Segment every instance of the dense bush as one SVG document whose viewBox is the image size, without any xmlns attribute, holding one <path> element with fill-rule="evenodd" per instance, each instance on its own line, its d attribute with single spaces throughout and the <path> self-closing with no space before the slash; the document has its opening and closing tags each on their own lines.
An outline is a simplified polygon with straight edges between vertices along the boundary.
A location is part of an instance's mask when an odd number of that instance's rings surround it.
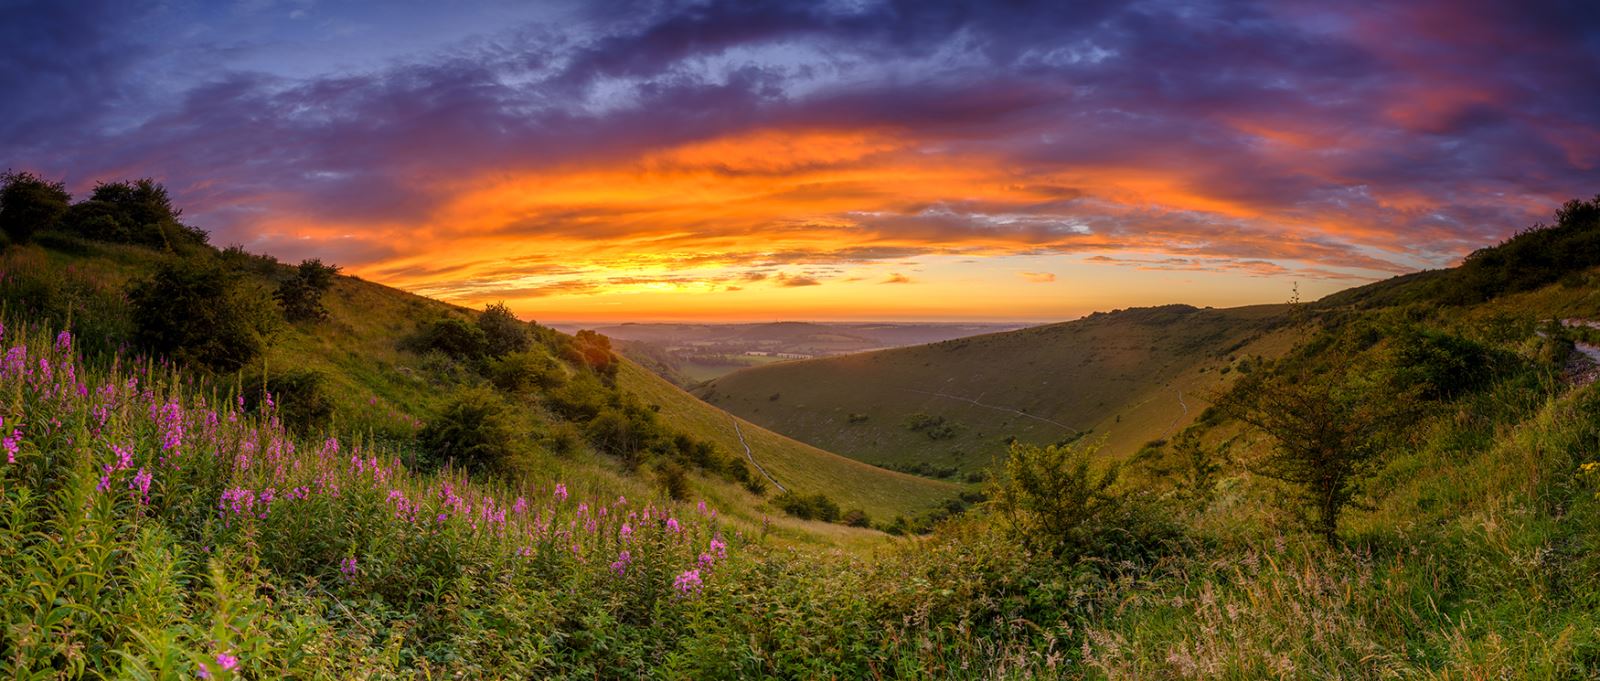
<svg viewBox="0 0 1600 681">
<path fill-rule="evenodd" d="M 271 409 L 291 431 L 301 434 L 316 433 L 328 427 L 332 422 L 335 409 L 327 388 L 327 378 L 320 373 L 306 370 L 293 370 L 270 376 L 266 382 L 263 391 L 246 391 L 247 405 L 254 409 L 260 409 L 266 406 L 266 401 L 269 396 L 272 401 Z"/>
<path fill-rule="evenodd" d="M 54 228 L 69 209 L 70 196 L 61 182 L 48 182 L 28 172 L 8 172 L 0 175 L 0 230 L 14 243 L 28 243 L 36 232 Z"/>
<path fill-rule="evenodd" d="M 423 352 L 435 351 L 459 360 L 477 360 L 485 355 L 487 348 L 487 339 L 482 330 L 473 324 L 454 316 L 449 316 L 437 320 L 425 326 L 409 343 L 411 349 Z"/>
<path fill-rule="evenodd" d="M 90 239 L 132 244 L 184 253 L 205 245 L 207 241 L 206 231 L 180 223 L 181 210 L 174 208 L 165 186 L 146 178 L 133 181 L 97 184 L 88 199 L 71 206 L 62 221 L 65 229 Z"/>
<path fill-rule="evenodd" d="M 507 471 L 513 467 L 517 458 L 524 453 L 527 434 L 520 431 L 507 403 L 497 393 L 484 389 L 466 389 L 457 394 L 417 435 L 423 452 L 422 466 L 436 469 L 447 464 L 470 472 Z"/>
<path fill-rule="evenodd" d="M 1008 535 L 1030 550 L 1068 561 L 1088 557 L 1125 560 L 1150 558 L 1164 552 L 1180 535 L 1175 527 L 1154 505 L 1117 487 L 1120 469 L 1116 464 L 1096 473 L 1094 455 L 1100 446 L 1088 444 L 1039 447 L 1018 442 L 1011 446 L 1000 476 L 992 483 L 989 496 L 993 513 Z"/>
<path fill-rule="evenodd" d="M 320 321 L 327 318 L 328 312 L 322 301 L 323 296 L 332 286 L 339 270 L 337 266 L 326 265 L 317 259 L 307 259 L 298 265 L 293 276 L 280 283 L 273 295 L 283 310 L 284 316 L 291 321 Z"/>
<path fill-rule="evenodd" d="M 233 371 L 249 363 L 261 354 L 281 323 L 276 307 L 264 291 L 244 281 L 235 272 L 225 269 L 211 256 L 193 256 L 164 260 L 148 278 L 134 282 L 128 293 L 137 343 L 151 352 L 222 371 Z"/>
<path fill-rule="evenodd" d="M 823 493 L 804 495 L 791 491 L 786 491 L 772 499 L 772 503 L 787 514 L 806 520 L 817 520 L 825 522 L 838 522 L 841 517 L 840 509 L 836 502 Z"/>
<path fill-rule="evenodd" d="M 490 361 L 487 368 L 489 378 L 497 388 L 509 393 L 524 394 L 547 391 L 566 383 L 566 374 L 554 359 L 542 352 L 530 350 L 503 355 Z"/>
<path fill-rule="evenodd" d="M 1408 325 L 1392 333 L 1392 354 L 1390 376 L 1398 392 L 1415 391 L 1422 398 L 1435 400 L 1452 398 L 1481 387 L 1492 378 L 1496 359 L 1486 347 L 1467 338 L 1435 330 Z"/>
<path fill-rule="evenodd" d="M 508 307 L 502 303 L 488 305 L 477 319 L 477 326 L 482 332 L 485 339 L 485 352 L 492 357 L 498 357 L 513 353 L 523 352 L 531 348 L 532 342 L 528 324 L 515 317 Z"/>
<path fill-rule="evenodd" d="M 1600 196 L 1587 200 L 1570 200 L 1556 211 L 1554 225 L 1536 225 L 1495 246 L 1478 250 L 1468 256 L 1454 272 L 1440 284 L 1440 297 L 1448 303 L 1467 304 L 1484 301 L 1503 294 L 1524 291 L 1559 281 L 1571 273 L 1600 265 Z"/>
<path fill-rule="evenodd" d="M 914 432 L 920 432 L 933 440 L 942 440 L 954 438 L 959 432 L 959 424 L 949 421 L 945 417 L 930 415 L 922 412 L 918 412 L 908 416 L 905 422 L 905 427 Z"/>
</svg>

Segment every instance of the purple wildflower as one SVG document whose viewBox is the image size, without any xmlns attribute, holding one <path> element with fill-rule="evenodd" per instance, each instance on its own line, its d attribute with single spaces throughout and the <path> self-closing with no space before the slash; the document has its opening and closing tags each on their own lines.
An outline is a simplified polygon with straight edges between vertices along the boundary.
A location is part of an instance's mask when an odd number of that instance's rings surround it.
<svg viewBox="0 0 1600 681">
<path fill-rule="evenodd" d="M 11 433 L 3 439 L 3 444 L 7 458 L 7 464 L 16 464 L 16 455 L 19 451 L 22 436 L 19 429 L 13 429 Z"/>
<path fill-rule="evenodd" d="M 623 575 L 632 561 L 631 553 L 626 550 L 622 550 L 619 554 L 617 559 L 610 564 L 610 568 L 613 573 L 619 576 Z"/>
<path fill-rule="evenodd" d="M 699 591 L 703 583 L 701 578 L 699 569 L 690 569 L 677 576 L 674 581 L 673 587 L 683 595 L 687 595 Z"/>
<path fill-rule="evenodd" d="M 566 486 L 563 484 L 558 483 L 555 488 L 554 495 L 558 501 L 565 501 L 568 497 L 568 492 Z"/>
<path fill-rule="evenodd" d="M 341 574 L 348 578 L 355 578 L 357 571 L 357 559 L 353 556 L 341 559 L 340 568 Z"/>
<path fill-rule="evenodd" d="M 238 659 L 234 656 L 224 653 L 219 653 L 216 658 L 216 662 L 221 669 L 229 671 L 234 670 L 238 664 Z"/>
<path fill-rule="evenodd" d="M 152 475 L 141 467 L 130 482 L 128 488 L 139 493 L 140 501 L 143 504 L 149 504 L 149 490 L 152 480 Z"/>
</svg>

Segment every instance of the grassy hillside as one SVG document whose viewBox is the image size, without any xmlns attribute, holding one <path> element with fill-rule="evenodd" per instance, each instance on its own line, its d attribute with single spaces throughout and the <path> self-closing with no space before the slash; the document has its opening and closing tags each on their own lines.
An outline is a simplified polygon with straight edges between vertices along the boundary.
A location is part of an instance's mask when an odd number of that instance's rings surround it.
<svg viewBox="0 0 1600 681">
<path fill-rule="evenodd" d="M 434 353 L 419 353 L 405 345 L 426 323 L 447 317 L 470 321 L 477 313 L 349 276 L 338 276 L 322 299 L 329 312 L 324 321 L 285 324 L 274 336 L 262 360 L 231 375 L 226 382 L 256 386 L 265 377 L 314 371 L 323 383 L 322 397 L 333 405 L 330 429 L 360 433 L 415 451 L 414 435 L 464 390 L 488 383 L 465 363 Z M 11 247 L 0 259 L 7 277 L 0 285 L 13 310 L 81 329 L 88 348 L 100 337 L 108 348 L 126 344 L 131 330 L 123 295 L 129 283 L 147 276 L 164 257 L 148 248 L 56 237 L 44 240 L 45 246 Z M 747 424 L 743 427 L 757 458 L 783 485 L 802 494 L 827 493 L 846 508 L 860 508 L 876 519 L 918 515 L 956 494 L 950 485 L 865 466 Z M 581 424 L 569 424 L 551 411 L 549 395 L 538 392 L 510 397 L 529 446 L 517 474 L 541 478 L 561 476 L 624 494 L 639 494 L 657 486 L 657 474 L 651 466 L 635 469 L 591 446 Z M 657 408 L 667 429 L 715 445 L 718 455 L 739 463 L 747 459 L 727 417 L 630 362 L 620 360 L 619 389 Z M 862 546 L 877 533 L 792 519 L 767 501 L 777 490 L 758 496 L 715 474 L 690 475 L 694 496 L 716 499 L 735 519 L 757 527 L 764 522 L 790 539 Z M 245 272 L 248 285 L 270 290 L 290 268 L 261 259 L 245 257 L 235 265 Z"/>
<path fill-rule="evenodd" d="M 650 403 L 661 405 L 661 414 L 669 422 L 687 431 L 703 435 L 728 450 L 742 453 L 746 444 L 755 460 L 778 484 L 801 493 L 824 491 L 844 509 L 863 509 L 874 519 L 886 520 L 894 516 L 934 506 L 959 493 L 957 485 L 885 470 L 821 450 L 778 434 L 742 419 L 737 433 L 732 423 L 737 417 L 704 403 L 641 367 L 631 363 L 625 366 L 619 377 L 621 383 Z"/>
<path fill-rule="evenodd" d="M 1057 442 L 1084 435 L 1106 439 L 1106 452 L 1121 457 L 1188 424 L 1205 407 L 1205 396 L 1225 384 L 1242 360 L 1282 353 L 1294 335 L 1284 329 L 1286 306 L 1203 309 L 1177 305 L 1093 315 L 1082 320 L 904 348 L 740 370 L 696 390 L 705 400 L 764 426 L 822 448 L 874 464 L 909 466 L 922 464 L 969 473 L 983 469 L 1005 451 L 1009 438 L 1034 443 Z"/>
</svg>

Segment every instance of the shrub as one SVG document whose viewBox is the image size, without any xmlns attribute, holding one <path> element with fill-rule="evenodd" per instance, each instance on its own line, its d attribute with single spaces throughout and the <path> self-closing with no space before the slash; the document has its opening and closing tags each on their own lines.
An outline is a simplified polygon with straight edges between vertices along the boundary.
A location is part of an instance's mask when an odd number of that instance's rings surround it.
<svg viewBox="0 0 1600 681">
<path fill-rule="evenodd" d="M 871 522 L 870 518 L 866 512 L 860 509 L 853 509 L 844 513 L 841 519 L 842 523 L 849 526 L 863 528 L 871 527 Z"/>
<path fill-rule="evenodd" d="M 524 439 L 517 427 L 507 404 L 499 395 L 489 390 L 479 388 L 462 391 L 433 419 L 419 432 L 418 439 L 423 448 L 425 466 L 437 468 L 449 463 L 472 472 L 508 470 L 522 450 L 519 443 Z"/>
<path fill-rule="evenodd" d="M 818 520 L 826 522 L 837 522 L 840 517 L 840 510 L 837 504 L 824 494 L 802 495 L 792 491 L 787 491 L 773 498 L 773 503 L 787 514 L 805 520 Z"/>
<path fill-rule="evenodd" d="M 238 276 L 223 268 L 214 258 L 199 256 L 164 261 L 149 278 L 135 282 L 129 290 L 136 341 L 150 351 L 184 361 L 197 363 L 219 371 L 235 370 L 254 360 L 277 331 L 281 320 L 267 295 L 258 288 L 243 283 Z"/>
<path fill-rule="evenodd" d="M 482 331 L 477 326 L 456 317 L 444 317 L 425 327 L 414 340 L 412 344 L 413 348 L 422 351 L 435 350 L 455 359 L 466 360 L 475 360 L 484 356 L 487 346 L 487 340 Z"/>
<path fill-rule="evenodd" d="M 618 360 L 612 350 L 609 338 L 591 330 L 580 330 L 564 349 L 564 356 L 570 361 L 593 371 L 608 381 L 614 380 L 618 367 Z"/>
<path fill-rule="evenodd" d="M 512 393 L 527 393 L 546 390 L 562 385 L 567 377 L 555 360 L 542 352 L 522 351 L 505 355 L 492 360 L 488 366 L 488 376 L 497 388 Z"/>
<path fill-rule="evenodd" d="M 63 222 L 67 229 L 87 238 L 133 244 L 179 252 L 184 252 L 206 244 L 207 236 L 205 231 L 182 224 L 179 220 L 182 211 L 174 208 L 165 187 L 150 178 L 96 185 L 89 199 L 74 205 L 68 210 Z"/>
<path fill-rule="evenodd" d="M 486 354 L 495 357 L 525 351 L 531 347 L 532 341 L 528 325 L 515 317 L 508 307 L 502 303 L 488 305 L 478 317 L 477 325 L 484 335 Z"/>
<path fill-rule="evenodd" d="M 1039 447 L 1016 442 L 1011 446 L 1003 471 L 991 494 L 997 515 L 1012 535 L 1030 549 L 1058 556 L 1092 547 L 1099 527 L 1098 521 L 1119 501 L 1113 489 L 1119 469 L 1115 466 L 1096 476 L 1091 469 L 1091 455 L 1099 447 L 1078 445 Z"/>
<path fill-rule="evenodd" d="M 295 432 L 305 434 L 319 431 L 331 424 L 334 412 L 334 406 L 326 391 L 326 377 L 314 371 L 293 371 L 270 377 L 264 387 L 274 401 L 277 413 L 283 423 Z M 261 398 L 255 398 L 252 402 L 259 402 Z"/>
<path fill-rule="evenodd" d="M 953 422 L 948 421 L 942 416 L 935 416 L 920 412 L 909 415 L 905 423 L 906 428 L 914 432 L 921 432 L 933 440 L 951 439 L 957 435 L 959 430 L 959 425 Z"/>
<path fill-rule="evenodd" d="M 320 260 L 310 259 L 301 262 L 293 276 L 280 284 L 274 294 L 286 318 L 292 321 L 319 321 L 327 318 L 328 312 L 322 303 L 322 296 L 330 289 L 339 270 L 337 266 L 324 265 Z"/>
<path fill-rule="evenodd" d="M 657 478 L 663 490 L 674 500 L 687 500 L 691 494 L 687 478 L 687 470 L 678 462 L 666 461 L 657 466 Z"/>
<path fill-rule="evenodd" d="M 1494 356 L 1487 348 L 1464 337 L 1408 325 L 1393 334 L 1391 378 L 1400 390 L 1414 390 L 1425 399 L 1449 399 L 1482 386 L 1492 377 Z"/>
<path fill-rule="evenodd" d="M 27 172 L 8 172 L 0 175 L 0 230 L 14 243 L 28 243 L 36 232 L 54 228 L 69 209 L 70 196 L 61 182 L 49 182 Z"/>
</svg>

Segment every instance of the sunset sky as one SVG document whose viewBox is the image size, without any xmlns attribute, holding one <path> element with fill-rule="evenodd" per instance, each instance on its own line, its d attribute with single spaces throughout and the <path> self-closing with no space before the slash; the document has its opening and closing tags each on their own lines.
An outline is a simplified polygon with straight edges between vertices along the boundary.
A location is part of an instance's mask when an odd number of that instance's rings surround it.
<svg viewBox="0 0 1600 681">
<path fill-rule="evenodd" d="M 1591 2 L 1045 2 L 685 2 L 234 2 L 0 2 L 0 165 L 63 179 L 79 195 L 99 181 L 150 175 L 169 186 L 187 222 L 209 230 L 216 245 L 238 244 L 288 260 L 319 256 L 365 278 L 467 305 L 504 301 L 525 318 L 553 320 L 1066 319 L 1099 309 L 1172 302 L 1219 306 L 1287 300 L 1295 283 L 1306 298 L 1411 270 L 1442 266 L 1548 216 L 1562 200 L 1600 194 L 1600 20 Z"/>
</svg>

